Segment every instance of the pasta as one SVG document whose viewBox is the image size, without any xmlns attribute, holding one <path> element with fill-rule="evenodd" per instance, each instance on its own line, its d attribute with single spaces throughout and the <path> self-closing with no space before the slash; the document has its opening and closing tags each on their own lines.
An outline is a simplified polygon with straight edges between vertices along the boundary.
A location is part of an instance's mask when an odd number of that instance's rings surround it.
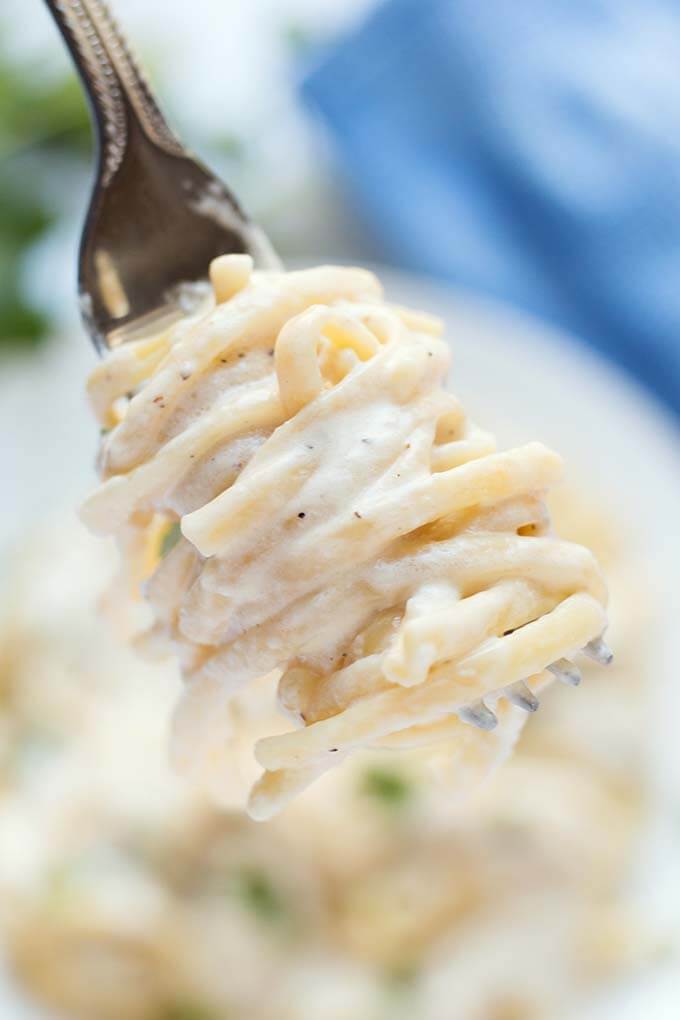
<svg viewBox="0 0 680 1020">
<path fill-rule="evenodd" d="M 15 549 L 3 577 L 0 623 L 0 935 L 6 968 L 50 1014 L 85 1020 L 234 1020 L 392 1020 L 403 1015 L 426 1020 L 449 1020 L 454 1001 L 456 1020 L 552 1020 L 566 1012 L 581 1016 L 623 976 L 625 988 L 662 951 L 665 935 L 634 897 L 637 851 L 651 813 L 648 732 L 638 721 L 649 709 L 647 689 L 654 673 L 647 616 L 658 609 L 627 535 L 619 536 L 610 516 L 561 491 L 552 502 L 561 532 L 596 549 L 611 584 L 617 663 L 609 675 L 595 677 L 595 664 L 584 663 L 584 685 L 577 698 L 567 687 L 552 691 L 506 765 L 462 809 L 451 797 L 446 777 L 458 769 L 447 743 L 405 751 L 362 752 L 329 773 L 273 821 L 254 824 L 237 808 L 255 770 L 249 749 L 255 736 L 275 724 L 268 702 L 275 678 L 248 685 L 229 704 L 237 730 L 228 747 L 230 812 L 164 767 L 164 721 L 181 685 L 173 659 L 153 664 L 143 661 L 94 609 L 116 563 L 111 543 L 94 540 L 68 516 L 49 519 Z M 496 734 L 465 730 L 490 741 Z"/>
<path fill-rule="evenodd" d="M 220 758 L 228 700 L 247 683 L 279 669 L 278 704 L 296 728 L 258 740 L 254 753 L 265 771 L 250 793 L 249 813 L 265 819 L 357 748 L 405 748 L 454 743 L 482 774 L 509 751 L 536 696 L 552 676 L 579 681 L 569 657 L 583 647 L 603 662 L 611 657 L 600 637 L 606 626 L 604 585 L 594 557 L 585 549 L 552 536 L 542 494 L 560 478 L 561 460 L 538 442 L 498 453 L 493 438 L 468 421 L 457 399 L 442 388 L 449 357 L 437 319 L 385 303 L 375 276 L 360 269 L 323 267 L 292 273 L 254 272 L 248 256 L 215 259 L 210 269 L 214 297 L 168 331 L 115 348 L 91 375 L 89 391 L 104 434 L 100 455 L 102 483 L 83 506 L 83 519 L 97 533 L 117 535 L 130 588 L 143 585 L 154 619 L 139 645 L 178 653 L 186 685 L 172 727 L 174 759 L 186 771 L 210 770 Z"/>
</svg>

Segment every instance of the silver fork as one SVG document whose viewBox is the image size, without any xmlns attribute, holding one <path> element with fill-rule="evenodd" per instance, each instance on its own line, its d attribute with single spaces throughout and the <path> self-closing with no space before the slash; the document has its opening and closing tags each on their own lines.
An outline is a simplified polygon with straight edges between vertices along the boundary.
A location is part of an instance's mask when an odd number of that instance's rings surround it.
<svg viewBox="0 0 680 1020">
<path fill-rule="evenodd" d="M 498 718 L 484 697 L 477 701 L 460 709 L 457 714 L 462 721 L 486 731 L 494 729 L 498 723 Z M 524 681 L 520 680 L 497 692 L 492 700 L 504 698 L 517 707 L 529 713 L 533 713 L 538 710 L 540 704 L 533 692 Z M 561 658 L 545 668 L 559 681 L 569 686 L 578 686 L 582 678 L 578 666 L 568 658 Z M 613 654 L 601 635 L 591 640 L 580 651 L 587 657 L 600 665 L 607 666 L 613 661 Z"/>
<path fill-rule="evenodd" d="M 279 262 L 265 234 L 245 216 L 234 196 L 219 179 L 189 154 L 168 126 L 115 21 L 102 0 L 45 0 L 63 35 L 78 70 L 90 102 L 98 145 L 97 171 L 80 246 L 78 275 L 81 312 L 86 326 L 99 352 L 125 341 L 146 326 L 183 315 L 188 285 L 203 281 L 211 258 L 229 252 L 249 252 L 260 266 L 279 267 Z M 483 699 L 460 710 L 460 719 L 483 730 L 493 729 L 499 720 Z M 522 680 L 499 694 L 526 712 L 536 712 L 540 702 Z M 573 687 L 580 682 L 580 671 L 572 661 L 563 659 L 546 667 L 558 680 Z M 601 637 L 584 647 L 584 654 L 606 666 L 613 655 Z"/>
<path fill-rule="evenodd" d="M 96 175 L 81 240 L 78 264 L 79 301 L 84 324 L 99 352 L 123 342 L 146 325 L 176 318 L 184 311 L 189 285 L 205 279 L 210 259 L 223 253 L 248 252 L 260 266 L 278 266 L 278 260 L 264 233 L 248 219 L 227 187 L 185 149 L 165 120 L 113 17 L 102 0 L 46 0 L 74 61 L 90 103 L 98 150 Z"/>
</svg>

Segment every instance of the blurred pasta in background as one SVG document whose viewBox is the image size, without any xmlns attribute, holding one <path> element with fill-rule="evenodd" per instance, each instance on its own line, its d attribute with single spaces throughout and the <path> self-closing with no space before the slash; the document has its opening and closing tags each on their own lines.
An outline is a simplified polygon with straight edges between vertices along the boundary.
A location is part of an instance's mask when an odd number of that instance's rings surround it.
<svg viewBox="0 0 680 1020">
<path fill-rule="evenodd" d="M 644 622 L 635 566 L 624 556 L 625 544 L 607 518 L 572 492 L 563 494 L 556 509 L 561 532 L 596 549 L 611 580 L 617 662 L 608 675 L 586 668 L 582 688 L 552 690 L 510 761 L 462 813 L 418 755 L 363 754 L 355 765 L 330 773 L 274 822 L 252 823 L 239 810 L 223 811 L 166 771 L 164 721 L 179 684 L 174 666 L 144 664 L 94 611 L 115 562 L 113 552 L 66 520 L 46 527 L 16 556 L 12 605 L 5 608 L 0 639 L 2 758 L 0 764 L 2 839 L 0 854 L 1 926 L 13 971 L 39 1000 L 82 1020 L 226 1020 L 233 1016 L 279 1020 L 419 1017 L 447 1020 L 455 997 L 457 1019 L 553 1018 L 598 986 L 645 964 L 659 951 L 659 933 L 646 931 L 629 899 L 631 871 L 647 810 L 643 737 L 635 722 L 646 697 Z M 233 789 L 220 796 L 237 804 L 258 770 L 251 749 L 253 735 L 271 725 L 275 688 L 267 678 L 236 699 L 232 710 L 240 735 L 225 751 L 232 767 Z M 457 767 L 444 756 L 438 770 Z"/>
</svg>

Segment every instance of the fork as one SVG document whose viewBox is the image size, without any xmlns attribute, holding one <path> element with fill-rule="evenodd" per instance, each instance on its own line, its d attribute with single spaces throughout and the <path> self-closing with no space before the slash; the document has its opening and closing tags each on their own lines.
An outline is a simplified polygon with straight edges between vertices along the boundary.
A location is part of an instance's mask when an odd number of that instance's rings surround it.
<svg viewBox="0 0 680 1020">
<path fill-rule="evenodd" d="M 249 252 L 259 266 L 277 268 L 281 265 L 266 235 L 246 216 L 228 188 L 186 150 L 166 122 L 119 29 L 103 0 L 45 0 L 68 46 L 90 102 L 98 147 L 97 171 L 81 240 L 78 268 L 80 306 L 85 326 L 100 354 L 145 330 L 183 316 L 194 285 L 204 282 L 209 261 L 222 253 Z M 483 730 L 493 729 L 499 720 L 483 698 L 459 711 L 460 719 Z M 522 680 L 505 689 L 501 695 L 526 712 L 536 712 L 540 702 Z M 547 667 L 557 680 L 574 687 L 582 679 L 578 667 L 568 659 L 561 659 Z M 604 666 L 613 656 L 602 638 L 595 638 L 581 651 Z"/>
<path fill-rule="evenodd" d="M 261 267 L 278 267 L 278 260 L 265 234 L 247 217 L 226 185 L 188 152 L 168 125 L 125 40 L 103 0 L 46 0 L 74 61 L 89 101 L 97 144 L 97 169 L 81 239 L 78 261 L 79 303 L 84 325 L 100 354 L 151 325 L 159 327 L 183 315 L 193 287 L 206 279 L 209 262 L 221 253 L 248 252 Z"/>
</svg>

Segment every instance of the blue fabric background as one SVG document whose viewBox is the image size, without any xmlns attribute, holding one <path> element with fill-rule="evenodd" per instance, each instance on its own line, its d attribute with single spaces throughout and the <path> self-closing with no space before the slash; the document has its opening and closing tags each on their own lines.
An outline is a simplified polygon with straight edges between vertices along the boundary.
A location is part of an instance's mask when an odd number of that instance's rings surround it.
<svg viewBox="0 0 680 1020">
<path fill-rule="evenodd" d="M 303 97 L 324 117 L 336 141 L 341 166 L 385 257 L 396 264 L 446 277 L 477 292 L 501 298 L 567 328 L 629 369 L 680 413 L 680 0 L 388 0 L 361 26 L 322 55 L 302 84 Z"/>
</svg>

